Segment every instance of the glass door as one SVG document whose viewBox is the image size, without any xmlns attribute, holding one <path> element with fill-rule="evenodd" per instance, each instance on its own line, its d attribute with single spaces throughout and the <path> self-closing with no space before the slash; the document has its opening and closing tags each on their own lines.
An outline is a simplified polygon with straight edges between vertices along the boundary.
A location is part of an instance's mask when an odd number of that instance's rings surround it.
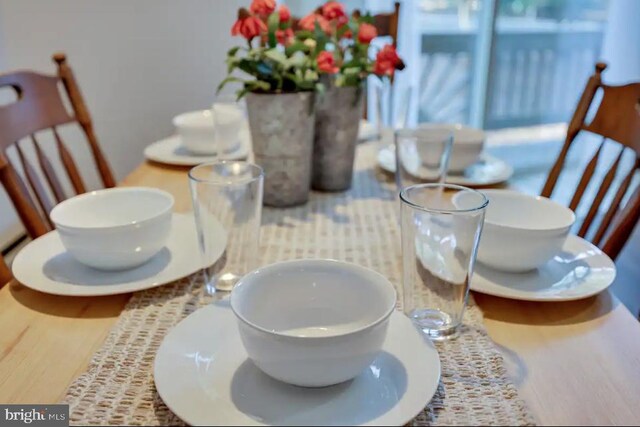
<svg viewBox="0 0 640 427">
<path fill-rule="evenodd" d="M 487 129 L 527 126 L 568 121 L 583 90 L 587 80 L 600 56 L 607 14 L 608 0 L 496 0 L 495 5 L 495 25 L 487 83 L 482 125 Z"/>
<path fill-rule="evenodd" d="M 609 0 L 399 0 L 401 4 L 398 49 L 408 65 L 397 77 L 384 102 L 386 125 L 398 124 L 396 118 L 408 110 L 408 122 L 455 122 L 490 129 L 567 122 L 586 81 L 600 55 L 606 23 Z M 392 12 L 394 0 L 345 0 L 348 9 L 357 8 L 374 13 Z M 295 15 L 304 15 L 325 1 L 321 0 L 286 0 Z M 369 88 L 369 111 L 376 109 L 376 79 L 371 77 Z"/>
<path fill-rule="evenodd" d="M 606 23 L 609 0 L 403 0 L 402 5 L 400 50 L 409 66 L 397 83 L 416 87 L 416 102 L 412 104 L 414 121 L 429 122 L 456 122 L 489 129 L 566 122 L 570 117 L 578 97 L 600 54 Z M 392 0 L 367 0 L 367 4 L 379 9 L 392 7 Z"/>
</svg>

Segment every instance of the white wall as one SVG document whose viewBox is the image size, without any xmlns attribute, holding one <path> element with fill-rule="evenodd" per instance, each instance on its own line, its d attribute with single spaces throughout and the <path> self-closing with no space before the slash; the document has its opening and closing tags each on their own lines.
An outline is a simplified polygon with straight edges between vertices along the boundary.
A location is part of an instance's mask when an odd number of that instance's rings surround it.
<svg viewBox="0 0 640 427">
<path fill-rule="evenodd" d="M 0 72 L 24 67 L 50 73 L 56 71 L 50 55 L 57 50 L 66 52 L 93 118 L 98 137 L 119 181 L 143 160 L 143 150 L 146 145 L 172 133 L 171 117 L 180 112 L 205 107 L 212 101 L 216 84 L 225 74 L 224 54 L 234 42 L 229 34 L 239 5 L 247 5 L 248 1 L 216 0 L 0 0 Z M 9 223 L 16 223 L 15 215 L 6 215 L 9 208 L 3 193 L 0 198 L 0 240 Z M 78 134 L 69 130 L 70 143 L 81 164 L 89 160 Z M 90 186 L 97 186 L 95 176 L 88 176 Z"/>
</svg>

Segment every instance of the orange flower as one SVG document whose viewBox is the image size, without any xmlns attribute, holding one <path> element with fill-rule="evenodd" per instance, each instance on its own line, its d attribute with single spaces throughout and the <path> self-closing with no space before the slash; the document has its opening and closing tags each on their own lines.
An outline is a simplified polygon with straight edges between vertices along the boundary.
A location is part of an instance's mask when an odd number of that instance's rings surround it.
<svg viewBox="0 0 640 427">
<path fill-rule="evenodd" d="M 327 51 L 323 51 L 318 54 L 317 58 L 317 62 L 318 70 L 325 73 L 334 74 L 338 72 L 339 70 L 335 63 L 335 59 L 332 53 Z"/>
<path fill-rule="evenodd" d="M 317 22 L 320 27 L 324 32 L 328 33 L 331 31 L 329 21 L 321 15 L 314 13 L 312 13 L 299 20 L 298 25 L 301 29 L 309 31 L 315 31 L 315 23 Z"/>
<path fill-rule="evenodd" d="M 277 30 L 275 34 L 277 39 L 279 43 L 285 46 L 289 46 L 293 42 L 294 38 L 294 33 L 292 29 L 288 28 L 284 30 Z"/>
<path fill-rule="evenodd" d="M 254 37 L 258 36 L 267 31 L 266 24 L 260 19 L 252 15 L 245 8 L 241 8 L 238 13 L 238 18 L 232 27 L 231 34 L 234 36 L 241 35 L 248 40 L 252 40 Z"/>
<path fill-rule="evenodd" d="M 387 44 L 376 54 L 376 60 L 374 64 L 374 74 L 381 76 L 393 76 L 395 70 L 402 70 L 405 66 L 398 54 L 394 46 Z"/>
<path fill-rule="evenodd" d="M 291 18 L 291 14 L 290 9 L 284 4 L 279 7 L 278 11 L 280 23 L 284 23 L 288 22 Z"/>
<path fill-rule="evenodd" d="M 384 61 L 393 63 L 394 65 L 398 64 L 402 62 L 398 54 L 396 49 L 393 45 L 387 44 L 380 50 L 377 54 L 376 60 Z"/>
<path fill-rule="evenodd" d="M 366 23 L 362 23 L 359 27 L 358 32 L 358 41 L 363 44 L 369 44 L 377 35 L 377 31 L 376 27 L 370 24 Z"/>
<path fill-rule="evenodd" d="M 255 14 L 259 16 L 264 18 L 266 17 L 275 11 L 276 5 L 275 0 L 253 0 L 253 1 L 250 7 L 250 11 Z"/>
<path fill-rule="evenodd" d="M 339 26 L 344 24 L 348 22 L 348 18 L 344 6 L 340 3 L 336 1 L 329 1 L 322 6 L 322 14 L 327 20 L 331 21 L 335 21 Z"/>
</svg>

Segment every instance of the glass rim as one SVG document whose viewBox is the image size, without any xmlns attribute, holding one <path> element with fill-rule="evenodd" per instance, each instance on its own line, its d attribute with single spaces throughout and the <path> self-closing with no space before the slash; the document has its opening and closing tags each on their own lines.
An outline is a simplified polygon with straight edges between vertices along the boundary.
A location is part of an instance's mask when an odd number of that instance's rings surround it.
<svg viewBox="0 0 640 427">
<path fill-rule="evenodd" d="M 213 99 L 212 105 L 215 105 L 217 103 L 231 103 L 240 104 L 242 103 L 242 99 L 238 100 L 236 94 L 234 93 L 222 93 L 214 95 L 214 101 Z"/>
<path fill-rule="evenodd" d="M 403 203 L 415 209 L 431 213 L 456 214 L 461 214 L 479 211 L 485 209 L 489 203 L 488 197 L 483 193 L 477 190 L 459 185 L 454 184 L 428 183 L 424 183 L 422 184 L 417 184 L 406 187 L 400 191 L 399 196 Z M 436 188 L 438 187 L 478 194 L 482 197 L 482 202 L 477 206 L 465 209 L 449 209 L 429 208 L 418 204 L 410 200 L 408 196 L 408 190 L 419 188 Z"/>
<path fill-rule="evenodd" d="M 204 163 L 203 163 L 193 167 L 188 172 L 188 178 L 192 181 L 198 183 L 214 185 L 225 185 L 229 186 L 234 185 L 248 185 L 264 177 L 265 174 L 263 168 L 256 164 L 247 161 L 239 160 L 216 160 Z M 252 177 L 240 180 L 210 179 L 204 179 L 194 176 L 194 173 L 198 170 L 213 166 L 222 165 L 230 165 L 232 164 L 239 164 L 247 166 L 255 172 Z"/>
</svg>

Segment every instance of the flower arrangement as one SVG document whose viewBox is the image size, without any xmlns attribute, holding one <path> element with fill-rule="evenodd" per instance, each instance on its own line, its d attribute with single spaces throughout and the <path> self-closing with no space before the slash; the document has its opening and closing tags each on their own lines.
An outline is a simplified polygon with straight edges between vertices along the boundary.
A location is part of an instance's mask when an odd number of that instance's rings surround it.
<svg viewBox="0 0 640 427">
<path fill-rule="evenodd" d="M 393 45 L 385 45 L 373 59 L 369 54 L 371 41 L 378 35 L 371 16 L 363 16 L 357 12 L 348 17 L 343 5 L 336 1 L 329 1 L 295 23 L 286 4 L 277 6 L 275 0 L 253 0 L 249 8 L 241 8 L 231 30 L 231 35 L 240 36 L 246 40 L 246 46 L 238 46 L 229 50 L 226 61 L 229 76 L 221 82 L 219 89 L 230 82 L 239 82 L 243 86 L 238 92 L 239 98 L 249 92 L 260 93 L 285 93 L 305 91 L 323 91 L 321 76 L 330 76 L 336 86 L 360 86 L 368 75 L 374 74 L 382 78 L 393 76 L 394 72 L 405 68 Z M 235 75 L 238 70 L 243 73 L 239 76 Z"/>
<path fill-rule="evenodd" d="M 227 56 L 228 77 L 221 82 L 219 90 L 229 82 L 240 82 L 242 86 L 238 93 L 238 99 L 249 92 L 266 93 L 281 93 L 317 90 L 318 76 L 314 60 L 301 49 L 292 48 L 295 38 L 291 14 L 286 4 L 276 8 L 275 0 L 253 0 L 249 9 L 241 8 L 238 12 L 238 17 L 231 30 L 231 35 L 243 37 L 247 43 L 245 47 L 237 46 L 229 50 Z M 245 74 L 241 77 L 233 75 L 237 69 Z"/>
<path fill-rule="evenodd" d="M 336 1 L 329 1 L 299 21 L 299 29 L 295 34 L 295 38 L 310 49 L 306 52 L 315 60 L 317 72 L 321 75 L 328 75 L 335 78 L 334 82 L 337 87 L 350 86 L 359 86 L 369 75 L 374 74 L 381 78 L 394 76 L 395 70 L 404 70 L 404 64 L 393 45 L 387 44 L 379 51 L 374 60 L 370 55 L 370 43 L 378 36 L 377 30 L 370 15 L 362 15 L 356 11 L 351 16 L 347 16 L 344 5 Z"/>
</svg>

